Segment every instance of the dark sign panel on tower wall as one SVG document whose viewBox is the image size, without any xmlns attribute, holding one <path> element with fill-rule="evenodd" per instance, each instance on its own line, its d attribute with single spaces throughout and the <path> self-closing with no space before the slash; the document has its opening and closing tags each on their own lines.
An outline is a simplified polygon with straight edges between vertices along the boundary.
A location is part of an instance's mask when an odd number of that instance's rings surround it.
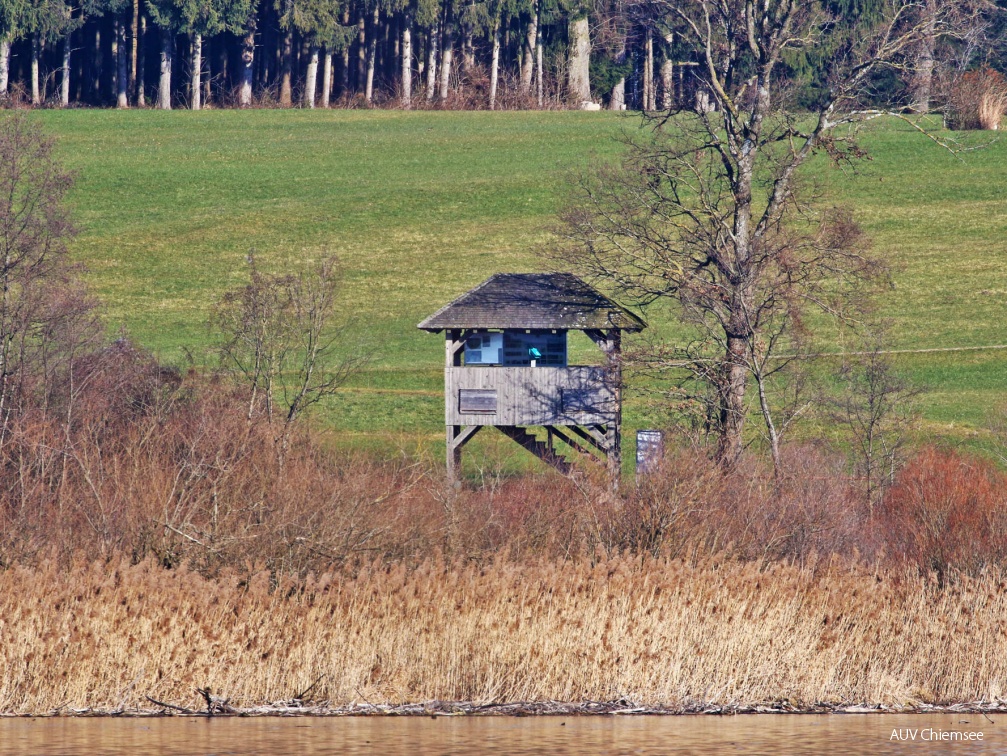
<svg viewBox="0 0 1007 756">
<path fill-rule="evenodd" d="M 459 412 L 464 413 L 491 414 L 496 413 L 497 409 L 497 391 L 494 389 L 459 389 Z"/>
</svg>

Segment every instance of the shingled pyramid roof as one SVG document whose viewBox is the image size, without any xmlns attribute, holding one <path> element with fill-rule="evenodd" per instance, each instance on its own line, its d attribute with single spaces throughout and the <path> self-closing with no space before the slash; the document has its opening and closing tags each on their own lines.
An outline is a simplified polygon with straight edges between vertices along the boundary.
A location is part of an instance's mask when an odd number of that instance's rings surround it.
<svg viewBox="0 0 1007 756">
<path fill-rule="evenodd" d="M 574 275 L 565 273 L 543 274 L 501 274 L 494 275 L 481 284 L 443 307 L 418 325 L 420 329 L 435 332 L 447 329 L 542 329 L 575 330 L 614 329 L 635 332 L 647 327 L 643 320 L 603 295 Z"/>
</svg>

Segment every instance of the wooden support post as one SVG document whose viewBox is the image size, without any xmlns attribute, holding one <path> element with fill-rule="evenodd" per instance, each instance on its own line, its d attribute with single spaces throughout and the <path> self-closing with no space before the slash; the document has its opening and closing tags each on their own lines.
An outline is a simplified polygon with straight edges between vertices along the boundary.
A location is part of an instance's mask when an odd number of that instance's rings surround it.
<svg viewBox="0 0 1007 756">
<path fill-rule="evenodd" d="M 464 347 L 464 335 L 462 330 L 458 329 L 446 330 L 446 340 L 445 367 L 459 367 L 462 363 L 462 354 Z"/>
<path fill-rule="evenodd" d="M 464 425 L 446 425 L 446 460 L 447 476 L 450 483 L 454 484 L 458 479 L 461 469 L 461 448 L 475 431 L 466 435 L 464 439 L 459 441 L 463 434 Z M 445 332 L 446 343 L 445 348 L 445 368 L 461 366 L 462 349 L 464 344 L 461 330 L 455 329 L 450 329 Z M 445 396 L 446 402 L 449 406 L 454 397 Z"/>
<path fill-rule="evenodd" d="M 472 426 L 448 425 L 446 433 L 447 456 L 447 472 L 449 480 L 452 484 L 459 479 L 461 470 L 461 451 L 463 447 L 483 426 Z"/>
<path fill-rule="evenodd" d="M 461 430 L 462 426 L 452 425 L 446 426 L 446 459 L 447 475 L 449 483 L 453 484 L 458 480 L 461 468 L 461 449 L 455 443 L 455 439 Z"/>
<path fill-rule="evenodd" d="M 606 353 L 608 364 L 608 379 L 611 383 L 614 400 L 614 410 L 613 422 L 609 423 L 606 441 L 609 467 L 609 471 L 612 478 L 613 487 L 618 487 L 621 474 L 621 414 L 622 410 L 621 395 L 622 384 L 621 363 L 621 331 L 613 329 L 608 332 L 606 342 Z"/>
</svg>

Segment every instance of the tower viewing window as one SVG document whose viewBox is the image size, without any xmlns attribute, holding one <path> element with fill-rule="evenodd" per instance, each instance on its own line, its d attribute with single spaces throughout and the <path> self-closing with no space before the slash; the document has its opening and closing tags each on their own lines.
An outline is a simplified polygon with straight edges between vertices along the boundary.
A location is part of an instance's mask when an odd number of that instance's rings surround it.
<svg viewBox="0 0 1007 756">
<path fill-rule="evenodd" d="M 505 331 L 501 332 L 482 332 L 471 334 L 465 339 L 464 362 L 466 366 L 532 366 L 567 367 L 567 331 L 552 332 L 548 331 Z"/>
<path fill-rule="evenodd" d="M 565 367 L 567 363 L 567 335 L 565 331 L 555 333 L 549 332 L 534 332 L 528 333 L 505 331 L 504 335 L 503 350 L 503 364 L 507 366 L 530 366 L 534 360 L 536 366 Z"/>
<path fill-rule="evenodd" d="M 464 360 L 466 365 L 498 365 L 502 364 L 503 338 L 504 334 L 497 332 L 487 332 L 470 335 L 465 341 Z"/>
</svg>

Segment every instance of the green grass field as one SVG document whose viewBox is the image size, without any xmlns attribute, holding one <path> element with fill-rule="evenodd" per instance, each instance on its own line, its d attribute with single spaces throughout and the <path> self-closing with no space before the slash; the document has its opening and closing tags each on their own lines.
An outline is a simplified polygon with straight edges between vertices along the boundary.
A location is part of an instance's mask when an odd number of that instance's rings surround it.
<svg viewBox="0 0 1007 756">
<path fill-rule="evenodd" d="M 545 265 L 538 253 L 565 195 L 568 172 L 618 155 L 620 146 L 614 137 L 639 125 L 633 116 L 572 112 L 521 112 L 263 111 L 183 112 L 52 111 L 40 116 L 78 180 L 71 198 L 80 232 L 74 248 L 104 304 L 110 329 L 121 327 L 168 362 L 181 362 L 187 349 L 202 360 L 214 338 L 206 326 L 208 310 L 223 290 L 244 282 L 246 254 L 254 248 L 268 269 L 312 259 L 326 249 L 339 253 L 346 271 L 345 303 L 374 358 L 370 368 L 322 410 L 322 418 L 350 445 L 390 449 L 442 446 L 441 339 L 415 330 L 417 321 L 494 272 L 536 270 Z M 834 202 L 850 205 L 880 251 L 895 267 L 895 287 L 882 303 L 883 314 L 894 320 L 894 347 L 906 349 L 1007 344 L 1007 256 L 1004 252 L 1007 205 L 1002 198 L 1007 172 L 1007 142 L 953 157 L 901 124 L 874 125 L 864 139 L 873 157 L 852 175 L 816 163 L 810 170 Z M 897 363 L 923 388 L 924 433 L 967 441 L 981 434 L 988 411 L 1005 401 L 1007 350 L 902 356 Z M 653 421 L 641 400 L 628 400 L 627 431 Z M 672 326 L 658 311 L 645 313 L 657 330 L 670 334 Z M 484 451 L 497 452 L 498 442 L 482 441 Z"/>
</svg>

